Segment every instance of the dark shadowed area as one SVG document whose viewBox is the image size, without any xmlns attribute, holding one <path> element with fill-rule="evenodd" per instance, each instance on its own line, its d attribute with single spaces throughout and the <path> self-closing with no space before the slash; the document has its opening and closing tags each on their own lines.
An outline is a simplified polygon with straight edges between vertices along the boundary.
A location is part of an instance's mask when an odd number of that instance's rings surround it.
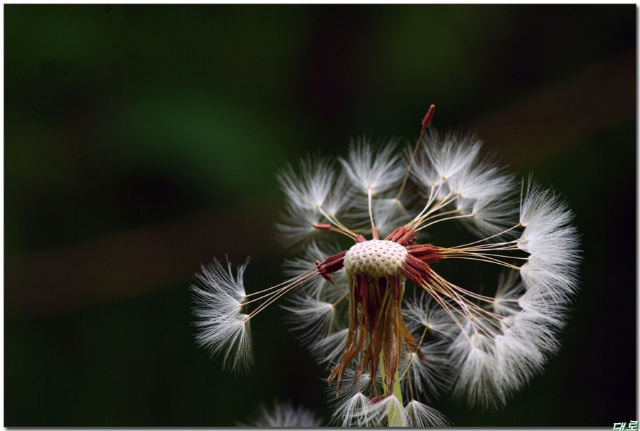
<svg viewBox="0 0 640 431">
<path fill-rule="evenodd" d="M 280 246 L 274 229 L 284 202 L 274 174 L 307 154 L 344 155 L 351 139 L 365 135 L 378 142 L 393 139 L 410 146 L 420 133 L 420 122 L 431 103 L 437 106 L 432 126 L 440 130 L 473 129 L 521 179 L 533 172 L 537 181 L 563 195 L 573 210 L 584 248 L 580 288 L 557 357 L 502 410 L 481 412 L 445 397 L 432 403 L 458 427 L 612 427 L 613 423 L 637 420 L 636 177 L 636 6 L 320 5 L 4 5 L 4 330 L 5 427 L 156 427 L 227 426 L 250 421 L 261 403 L 290 400 L 330 418 L 325 369 L 319 367 L 284 322 L 279 305 L 270 307 L 253 322 L 256 365 L 249 375 L 233 375 L 195 345 L 190 286 L 199 267 L 215 258 L 240 263 L 252 257 L 244 279 L 250 292 L 283 282 L 282 261 L 293 254 Z"/>
</svg>

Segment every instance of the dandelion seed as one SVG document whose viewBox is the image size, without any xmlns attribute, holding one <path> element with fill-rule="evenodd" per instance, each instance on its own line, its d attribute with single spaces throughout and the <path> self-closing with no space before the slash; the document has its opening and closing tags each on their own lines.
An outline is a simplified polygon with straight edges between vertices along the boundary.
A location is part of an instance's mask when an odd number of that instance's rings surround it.
<svg viewBox="0 0 640 431">
<path fill-rule="evenodd" d="M 322 423 L 315 413 L 308 409 L 303 407 L 295 407 L 290 403 L 283 403 L 275 402 L 272 407 L 268 407 L 264 404 L 260 406 L 259 416 L 256 420 L 249 424 L 241 423 L 237 426 L 245 428 L 251 427 L 268 428 L 300 428 L 319 427 Z"/>
<path fill-rule="evenodd" d="M 199 332 L 196 341 L 223 356 L 224 365 L 243 368 L 251 359 L 248 325 L 262 310 L 288 294 L 285 311 L 318 362 L 329 366 L 327 380 L 334 394 L 334 421 L 343 425 L 370 426 L 444 426 L 447 422 L 441 413 L 418 400 L 430 399 L 448 391 L 473 406 L 492 408 L 503 406 L 511 395 L 542 370 L 549 357 L 559 349 L 556 333 L 563 327 L 567 304 L 577 290 L 577 267 L 580 261 L 579 239 L 566 203 L 529 179 L 520 191 L 519 206 L 517 182 L 492 157 L 481 156 L 481 142 L 473 135 L 439 133 L 425 130 L 433 119 L 433 106 L 426 115 L 416 147 L 407 149 L 403 158 L 394 153 L 394 143 L 375 149 L 362 139 L 351 145 L 345 158 L 302 161 L 299 172 L 288 166 L 278 177 L 288 200 L 282 223 L 276 226 L 284 243 L 304 249 L 300 258 L 287 262 L 288 282 L 246 295 L 241 279 L 246 266 L 239 267 L 236 276 L 217 262 L 197 277 L 200 286 L 195 288 Z M 461 272 L 471 260 L 496 268 L 495 288 L 486 293 L 477 286 L 463 286 L 440 275 L 438 267 L 443 260 L 456 260 Z M 437 231 L 443 223 L 460 223 L 474 237 L 466 244 L 438 244 L 425 241 L 427 234 Z M 350 242 L 348 246 L 339 248 L 337 240 Z"/>
<path fill-rule="evenodd" d="M 238 267 L 236 276 L 233 275 L 231 264 L 226 269 L 215 259 L 212 265 L 202 268 L 202 273 L 196 276 L 197 284 L 192 286 L 197 306 L 194 310 L 195 315 L 201 319 L 195 323 L 200 330 L 196 339 L 199 344 L 209 349 L 212 355 L 222 354 L 224 367 L 240 370 L 246 370 L 253 360 L 249 330 L 248 315 L 242 312 L 244 302 L 246 298 L 243 282 L 243 274 L 247 264 Z"/>
<path fill-rule="evenodd" d="M 347 397 L 335 411 L 334 418 L 341 421 L 342 426 L 347 426 L 351 425 L 358 426 L 364 426 L 371 422 L 371 420 L 367 414 L 367 407 L 370 403 L 370 398 L 366 396 L 360 391 L 358 391 L 351 396 Z"/>
<path fill-rule="evenodd" d="M 449 423 L 444 416 L 444 415 L 435 409 L 419 402 L 415 400 L 411 400 L 405 407 L 407 413 L 408 425 L 413 428 L 436 427 L 445 427 L 449 425 Z"/>
</svg>

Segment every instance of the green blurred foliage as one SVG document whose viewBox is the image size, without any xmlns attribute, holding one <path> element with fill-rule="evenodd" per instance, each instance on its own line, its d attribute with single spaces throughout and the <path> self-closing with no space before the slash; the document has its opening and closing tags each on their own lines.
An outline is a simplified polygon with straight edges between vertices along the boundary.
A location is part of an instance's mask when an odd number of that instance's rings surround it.
<svg viewBox="0 0 640 431">
<path fill-rule="evenodd" d="M 420 121 L 430 103 L 438 105 L 433 125 L 445 129 L 468 125 L 476 118 L 568 82 L 598 65 L 636 50 L 636 9 L 632 6 L 278 5 L 11 5 L 5 5 L 5 262 L 115 236 L 119 233 L 175 221 L 211 208 L 223 210 L 235 204 L 267 196 L 273 208 L 256 208 L 247 230 L 274 250 L 253 260 L 247 273 L 247 285 L 257 288 L 280 283 L 283 255 L 270 228 L 276 220 L 262 217 L 279 209 L 280 198 L 274 174 L 278 168 L 308 153 L 343 154 L 350 139 L 365 134 L 375 139 L 402 138 L 409 142 L 417 136 Z M 217 249 L 213 247 L 171 282 L 151 292 L 81 306 L 74 311 L 5 317 L 5 426 L 230 426 L 251 416 L 261 401 L 270 404 L 274 397 L 305 405 L 327 416 L 324 374 L 283 323 L 279 306 L 269 308 L 254 325 L 256 366 L 250 376 L 233 376 L 194 345 L 189 286 L 192 272 Z M 517 173 L 525 177 L 531 169 L 540 183 L 554 186 L 575 212 L 584 247 L 582 286 L 558 357 L 502 410 L 482 413 L 445 398 L 435 403 L 457 426 L 600 426 L 636 419 L 636 240 L 635 112 L 629 112 L 619 126 L 603 129 L 576 143 L 554 142 L 559 151 L 541 162 L 526 162 L 529 148 L 503 142 L 518 149 Z M 247 243 L 246 254 L 252 255 L 256 244 Z M 5 293 L 20 288 L 7 281 Z M 153 260 L 153 249 L 139 260 Z"/>
</svg>

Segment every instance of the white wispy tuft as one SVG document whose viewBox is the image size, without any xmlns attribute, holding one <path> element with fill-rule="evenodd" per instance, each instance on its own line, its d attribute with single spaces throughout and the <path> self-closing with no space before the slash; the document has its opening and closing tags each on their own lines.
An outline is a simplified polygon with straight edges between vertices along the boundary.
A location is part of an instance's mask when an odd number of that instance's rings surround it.
<svg viewBox="0 0 640 431">
<path fill-rule="evenodd" d="M 277 176 L 282 189 L 285 193 L 290 204 L 301 209 L 317 211 L 321 207 L 328 213 L 338 213 L 349 199 L 349 190 L 344 188 L 345 177 L 336 173 L 333 162 L 328 159 L 316 159 L 308 158 L 300 162 L 299 172 L 295 171 L 291 165 L 287 165 Z"/>
<path fill-rule="evenodd" d="M 557 352 L 559 345 L 556 334 L 563 327 L 566 308 L 550 291 L 543 292 L 539 289 L 525 291 L 516 271 L 501 275 L 494 300 L 490 305 L 493 315 L 475 316 L 465 321 L 464 330 L 460 332 L 450 348 L 450 355 L 453 360 L 451 369 L 455 371 L 454 393 L 468 401 L 472 405 L 479 405 L 486 408 L 495 408 L 504 405 L 508 397 L 527 383 L 532 377 L 541 372 L 549 357 Z"/>
<path fill-rule="evenodd" d="M 313 341 L 310 346 L 311 352 L 319 363 L 334 363 L 342 354 L 343 350 L 348 334 L 348 328 L 345 328 L 338 331 L 319 338 Z"/>
<path fill-rule="evenodd" d="M 367 407 L 370 403 L 369 398 L 361 392 L 357 391 L 352 395 L 348 397 L 344 397 L 339 407 L 335 411 L 333 417 L 334 420 L 339 422 L 343 427 L 350 426 L 366 426 L 368 421 Z"/>
<path fill-rule="evenodd" d="M 538 302 L 533 298 L 519 295 L 524 291 L 522 285 L 513 273 L 502 278 L 493 306 L 494 311 L 505 317 L 500 321 L 500 332 L 495 337 L 495 350 L 499 368 L 503 376 L 503 383 L 507 392 L 518 389 L 528 382 L 534 375 L 540 373 L 549 356 L 557 351 L 558 343 L 555 333 L 562 325 L 563 307 L 558 305 L 554 307 L 548 302 Z"/>
<path fill-rule="evenodd" d="M 501 316 L 510 316 L 516 314 L 520 310 L 519 299 L 524 291 L 524 289 L 520 280 L 520 273 L 516 270 L 515 270 L 501 272 L 498 277 L 498 285 L 491 307 L 493 312 Z"/>
<path fill-rule="evenodd" d="M 497 165 L 498 164 L 489 157 L 482 159 L 476 157 L 472 168 L 458 172 L 449 178 L 450 188 L 464 198 L 476 200 L 489 201 L 494 201 L 499 200 L 506 195 L 510 195 L 514 191 L 515 183 L 513 175 L 505 173 L 503 168 Z"/>
<path fill-rule="evenodd" d="M 356 371 L 354 366 L 350 366 L 345 371 L 343 384 L 337 397 L 335 386 L 331 386 L 327 388 L 327 393 L 335 410 L 331 421 L 342 426 L 368 426 L 372 419 L 369 409 L 370 400 L 375 391 L 382 391 L 382 376 L 379 371 L 374 382 L 368 371 L 364 371 L 355 381 Z M 376 390 L 372 390 L 372 382 L 375 386 Z"/>
<path fill-rule="evenodd" d="M 403 317 L 409 330 L 415 334 L 419 335 L 423 333 L 425 329 L 430 333 L 438 337 L 447 338 L 453 338 L 457 332 L 457 328 L 455 323 L 443 308 L 429 295 L 423 292 L 419 297 L 409 301 L 403 309 Z"/>
<path fill-rule="evenodd" d="M 470 171 L 473 164 L 481 148 L 481 142 L 472 135 L 460 136 L 452 134 L 442 135 L 432 129 L 426 133 L 421 144 L 421 150 L 416 154 L 415 169 L 411 170 L 411 175 L 417 184 L 426 190 L 425 195 L 429 195 L 432 189 L 437 189 L 440 196 L 448 194 L 450 190 L 449 181 Z"/>
<path fill-rule="evenodd" d="M 343 378 L 343 382 L 339 392 L 336 398 L 336 386 L 332 385 L 326 388 L 328 395 L 333 395 L 336 402 L 340 405 L 347 399 L 359 392 L 371 398 L 377 394 L 381 394 L 384 390 L 383 381 L 383 376 L 380 369 L 377 370 L 375 381 L 370 373 L 368 367 L 360 372 L 355 371 L 357 368 L 355 364 L 350 364 L 345 370 Z"/>
<path fill-rule="evenodd" d="M 450 355 L 452 359 L 451 368 L 456 371 L 453 393 L 457 396 L 464 399 L 471 405 L 478 405 L 484 408 L 496 408 L 504 405 L 510 391 L 505 379 L 509 377 L 502 375 L 494 341 L 488 334 L 492 334 L 492 327 L 490 323 L 476 316 L 473 320 L 468 320 L 464 328 L 450 347 Z"/>
<path fill-rule="evenodd" d="M 331 192 L 335 175 L 330 162 L 326 159 L 313 159 L 309 158 L 300 162 L 300 173 L 296 173 L 291 165 L 288 165 L 279 172 L 278 179 L 282 189 L 291 203 L 301 208 L 314 210 L 323 205 Z"/>
<path fill-rule="evenodd" d="M 345 399 L 336 411 L 334 417 L 341 421 L 343 426 L 372 427 L 381 427 L 385 426 L 398 427 L 405 427 L 409 425 L 409 416 L 402 403 L 395 395 L 392 395 L 373 401 L 360 392 L 356 392 L 353 396 Z"/>
<path fill-rule="evenodd" d="M 301 161 L 297 171 L 289 164 L 278 173 L 278 181 L 286 196 L 286 202 L 287 208 L 283 216 L 283 222 L 276 225 L 280 239 L 286 246 L 294 246 L 302 244 L 307 240 L 323 234 L 314 228 L 313 224 L 330 222 L 327 216 L 334 216 L 348 209 L 352 190 L 346 186 L 347 180 L 344 174 L 336 174 L 335 163 L 328 159 L 316 159 L 308 158 Z"/>
<path fill-rule="evenodd" d="M 451 375 L 450 364 L 451 360 L 448 349 L 450 341 L 446 340 L 437 340 L 422 343 L 421 348 L 427 359 L 421 360 L 417 354 L 412 352 L 407 355 L 407 360 L 403 363 L 400 371 L 401 375 L 405 374 L 406 367 L 410 367 L 407 373 L 408 379 L 406 382 L 403 380 L 405 391 L 412 395 L 407 386 L 412 385 L 413 390 L 417 394 L 421 395 L 427 401 L 437 399 L 440 393 L 451 388 Z"/>
<path fill-rule="evenodd" d="M 468 217 L 458 217 L 460 221 L 477 234 L 493 234 L 505 229 L 516 218 L 517 208 L 511 202 L 515 184 L 513 176 L 507 173 L 490 157 L 481 158 L 479 154 L 482 143 L 473 135 L 460 135 L 452 134 L 442 135 L 435 131 L 430 131 L 423 139 L 422 151 L 417 153 L 415 167 L 411 174 L 413 179 L 420 188 L 424 196 L 431 196 L 440 198 L 455 197 L 455 206 L 461 216 Z M 412 153 L 406 152 L 407 158 Z"/>
<path fill-rule="evenodd" d="M 347 159 L 339 159 L 346 173 L 354 186 L 358 188 L 361 193 L 368 194 L 369 188 L 373 196 L 377 196 L 399 186 L 402 180 L 407 167 L 400 163 L 400 158 L 394 154 L 394 144 L 390 144 L 375 151 L 363 138 L 351 144 L 349 148 Z"/>
<path fill-rule="evenodd" d="M 300 257 L 285 260 L 284 265 L 284 274 L 289 277 L 294 277 L 312 268 L 316 265 L 316 261 L 322 262 L 328 257 L 337 254 L 343 250 L 336 244 L 324 244 L 320 245 L 317 241 L 310 241 L 302 251 Z M 337 300 L 343 295 L 337 288 L 328 281 L 321 277 L 316 277 L 310 279 L 302 284 L 301 289 L 306 295 L 319 298 L 328 302 L 333 302 Z M 346 284 L 346 276 L 343 270 L 332 275 L 332 277 L 337 284 L 342 285 Z"/>
<path fill-rule="evenodd" d="M 512 224 L 517 214 L 517 208 L 509 198 L 508 200 L 509 195 L 503 195 L 494 199 L 473 199 L 461 197 L 456 200 L 456 206 L 461 214 L 471 215 L 471 217 L 460 218 L 461 222 L 466 224 L 469 230 L 479 235 L 494 234 L 504 230 Z"/>
<path fill-rule="evenodd" d="M 443 414 L 437 410 L 429 406 L 412 399 L 405 407 L 408 421 L 408 426 L 414 428 L 439 427 L 447 427 L 451 425 Z"/>
<path fill-rule="evenodd" d="M 260 406 L 260 412 L 258 418 L 250 424 L 246 424 L 242 423 L 237 425 L 238 427 L 281 428 L 281 427 L 288 428 L 313 428 L 321 426 L 322 421 L 313 411 L 301 406 L 295 407 L 290 403 L 282 403 L 276 402 L 270 407 L 263 405 Z"/>
<path fill-rule="evenodd" d="M 297 291 L 283 307 L 288 313 L 285 319 L 292 323 L 292 329 L 297 330 L 303 343 L 308 345 L 310 349 L 318 359 L 320 363 L 330 362 L 336 355 L 340 355 L 339 344 L 343 339 L 343 334 L 334 335 L 346 329 L 345 309 L 348 305 L 348 300 L 343 297 L 343 293 L 323 277 L 313 277 L 300 286 Z M 324 261 L 327 257 L 334 255 L 341 250 L 336 246 L 319 245 L 314 241 L 309 243 L 300 257 L 285 261 L 285 274 L 294 277 L 316 265 L 316 261 Z M 343 270 L 332 275 L 333 280 L 339 285 L 346 285 L 346 275 Z"/>
<path fill-rule="evenodd" d="M 407 427 L 409 423 L 409 418 L 407 412 L 404 408 L 403 403 L 394 395 L 390 395 L 375 403 L 369 405 L 370 415 L 371 418 L 369 426 L 382 426 L 386 425 L 392 427 Z"/>
<path fill-rule="evenodd" d="M 420 360 L 415 352 L 406 353 L 407 360 L 403 361 L 401 374 L 408 374 L 406 387 L 410 386 L 427 400 L 438 398 L 439 393 L 450 388 L 451 382 L 451 372 L 449 368 L 450 357 L 449 356 L 448 347 L 459 330 L 452 318 L 435 302 L 431 296 L 423 292 L 420 297 L 409 301 L 403 309 L 403 317 L 408 329 L 412 332 L 418 341 L 425 339 L 429 340 L 421 344 L 421 349 L 427 360 Z"/>
<path fill-rule="evenodd" d="M 213 264 L 202 268 L 200 273 L 196 274 L 196 284 L 191 286 L 196 304 L 193 312 L 199 319 L 195 323 L 198 329 L 196 337 L 196 342 L 210 351 L 212 355 L 221 355 L 223 359 L 223 367 L 244 372 L 253 361 L 252 346 L 247 315 L 242 312 L 242 306 L 246 296 L 243 284 L 243 275 L 246 268 L 246 264 L 238 266 L 235 277 L 231 266 L 229 262 L 226 268 L 218 261 L 214 259 Z"/>
<path fill-rule="evenodd" d="M 288 318 L 293 324 L 294 329 L 301 331 L 301 339 L 306 343 L 312 343 L 319 338 L 323 338 L 333 333 L 338 329 L 342 329 L 340 319 L 336 307 L 332 303 L 321 300 L 316 297 L 303 294 L 298 294 L 290 299 L 288 304 L 282 307 L 290 313 Z"/>
<path fill-rule="evenodd" d="M 524 385 L 535 375 L 541 372 L 550 355 L 554 354 L 559 347 L 557 333 L 563 326 L 567 303 L 577 288 L 577 268 L 580 261 L 578 236 L 575 227 L 571 226 L 572 214 L 564 203 L 550 190 L 545 190 L 530 182 L 522 199 L 519 222 L 524 228 L 516 242 L 517 248 L 529 254 L 519 270 L 501 278 L 494 300 L 489 305 L 494 314 L 467 316 L 464 328 L 451 346 L 452 367 L 455 371 L 454 393 L 466 399 L 470 404 L 485 407 L 498 407 L 504 404 L 509 396 Z"/>
<path fill-rule="evenodd" d="M 277 239 L 284 245 L 288 247 L 297 247 L 303 245 L 308 241 L 322 236 L 326 236 L 326 232 L 320 231 L 314 228 L 315 224 L 323 223 L 326 219 L 316 210 L 306 209 L 302 209 L 297 206 L 292 204 L 288 204 L 286 212 L 282 214 L 283 222 L 275 224 L 275 228 L 278 234 Z"/>
<path fill-rule="evenodd" d="M 558 301 L 563 302 L 567 301 L 577 288 L 577 271 L 580 258 L 579 241 L 576 228 L 568 223 L 572 222 L 573 214 L 568 210 L 567 205 L 563 202 L 550 190 L 544 190 L 530 182 L 521 206 L 520 217 L 520 222 L 525 228 L 518 241 L 518 247 L 530 254 L 527 263 L 522 266 L 521 271 L 523 281 L 527 289 L 543 293 Z"/>
</svg>

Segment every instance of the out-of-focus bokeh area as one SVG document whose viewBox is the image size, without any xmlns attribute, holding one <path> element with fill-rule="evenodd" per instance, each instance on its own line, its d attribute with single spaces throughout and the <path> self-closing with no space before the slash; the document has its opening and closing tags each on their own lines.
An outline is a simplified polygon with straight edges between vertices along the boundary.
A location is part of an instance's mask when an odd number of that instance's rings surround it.
<svg viewBox="0 0 640 431">
<path fill-rule="evenodd" d="M 423 115 L 431 103 L 436 104 L 435 129 L 471 128 L 523 179 L 531 172 L 542 185 L 555 187 L 575 212 L 584 250 L 580 292 L 575 301 L 559 354 L 550 360 L 548 367 L 501 410 L 481 412 L 444 396 L 433 404 L 457 426 L 608 426 L 637 419 L 636 368 L 636 6 L 603 6 L 267 5 L 5 5 L 4 231 L 5 235 L 5 426 L 227 426 L 250 421 L 262 401 L 289 400 L 328 417 L 325 374 L 284 323 L 280 306 L 272 306 L 253 323 L 256 365 L 248 377 L 226 372 L 194 343 L 189 286 L 196 271 L 214 257 L 239 263 L 252 256 L 246 275 L 247 289 L 254 291 L 283 281 L 282 260 L 293 255 L 278 244 L 274 229 L 284 202 L 274 175 L 278 169 L 310 153 L 343 156 L 350 139 L 365 135 L 377 140 L 396 138 L 410 146 L 417 137 Z"/>
</svg>

